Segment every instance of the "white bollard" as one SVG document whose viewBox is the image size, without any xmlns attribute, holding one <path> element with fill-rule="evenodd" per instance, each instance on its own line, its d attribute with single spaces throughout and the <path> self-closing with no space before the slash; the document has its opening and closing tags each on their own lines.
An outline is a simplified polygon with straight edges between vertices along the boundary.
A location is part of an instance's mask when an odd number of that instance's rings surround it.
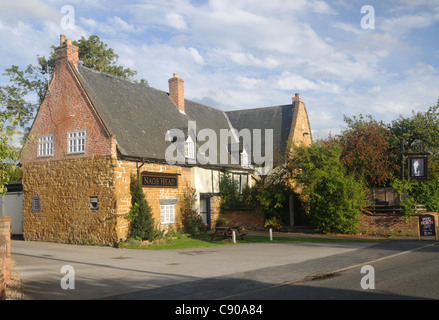
<svg viewBox="0 0 439 320">
<path fill-rule="evenodd" d="M 273 240 L 272 227 L 271 229 L 270 227 L 269 231 L 270 241 L 274 241 Z"/>
<path fill-rule="evenodd" d="M 236 235 L 235 231 L 232 231 L 232 242 L 235 243 L 236 243 Z"/>
</svg>

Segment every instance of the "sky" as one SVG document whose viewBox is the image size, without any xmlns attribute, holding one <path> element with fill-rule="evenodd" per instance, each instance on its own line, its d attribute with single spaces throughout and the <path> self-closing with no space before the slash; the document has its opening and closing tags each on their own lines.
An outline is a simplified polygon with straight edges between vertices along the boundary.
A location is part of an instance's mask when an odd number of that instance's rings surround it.
<svg viewBox="0 0 439 320">
<path fill-rule="evenodd" d="M 119 55 L 119 64 L 137 71 L 136 79 L 147 79 L 150 86 L 168 92 L 168 80 L 176 72 L 185 82 L 185 98 L 224 110 L 256 108 L 289 104 L 295 93 L 299 93 L 307 108 L 314 139 L 325 138 L 330 134 L 338 134 L 345 127 L 344 116 L 372 115 L 374 119 L 389 123 L 401 115 L 409 117 L 412 111 L 425 111 L 438 102 L 439 94 L 439 0 L 336 0 L 332 1 L 314 0 L 142 0 L 135 1 L 94 0 L 0 0 L 0 72 L 14 64 L 23 69 L 30 64 L 36 65 L 36 56 L 48 56 L 52 45 L 59 45 L 59 34 L 75 40 L 95 34 Z M 0 85 L 7 84 L 7 77 L 0 76 Z"/>
</svg>

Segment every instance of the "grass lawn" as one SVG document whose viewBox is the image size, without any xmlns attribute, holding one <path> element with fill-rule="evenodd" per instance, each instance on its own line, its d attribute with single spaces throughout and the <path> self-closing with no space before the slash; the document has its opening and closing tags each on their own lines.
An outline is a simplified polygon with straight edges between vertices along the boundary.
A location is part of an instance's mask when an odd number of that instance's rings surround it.
<svg viewBox="0 0 439 320">
<path fill-rule="evenodd" d="M 227 240 L 217 241 L 219 240 L 211 241 L 209 235 L 192 236 L 186 235 L 181 235 L 177 238 L 171 239 L 162 239 L 151 244 L 143 244 L 139 241 L 129 239 L 124 243 L 120 245 L 120 247 L 132 249 L 162 250 L 165 249 L 176 249 L 193 248 L 206 247 L 230 245 L 254 244 L 259 243 L 269 243 L 270 241 L 268 236 L 260 236 L 246 235 L 244 240 L 237 239 L 236 244 L 231 243 Z M 376 242 L 381 240 L 370 239 L 354 238 L 305 237 L 273 237 L 273 243 L 287 243 L 294 242 L 298 243 L 309 242 L 319 243 L 338 242 Z"/>
</svg>

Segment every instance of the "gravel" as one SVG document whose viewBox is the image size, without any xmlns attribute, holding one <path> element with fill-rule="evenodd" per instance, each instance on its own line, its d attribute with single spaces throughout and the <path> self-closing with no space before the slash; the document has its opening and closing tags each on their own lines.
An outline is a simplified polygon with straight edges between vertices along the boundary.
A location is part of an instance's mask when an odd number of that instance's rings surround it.
<svg viewBox="0 0 439 320">
<path fill-rule="evenodd" d="M 15 263 L 12 259 L 11 264 L 11 279 L 9 283 L 8 281 L 6 292 L 6 300 L 24 300 L 24 297 L 22 289 L 22 281 L 19 273 L 15 268 Z"/>
</svg>

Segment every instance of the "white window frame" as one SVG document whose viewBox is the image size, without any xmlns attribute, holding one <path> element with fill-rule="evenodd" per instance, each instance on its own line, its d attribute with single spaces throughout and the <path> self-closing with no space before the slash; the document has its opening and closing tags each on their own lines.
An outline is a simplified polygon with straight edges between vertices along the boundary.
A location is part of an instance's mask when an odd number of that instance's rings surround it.
<svg viewBox="0 0 439 320">
<path fill-rule="evenodd" d="M 53 133 L 48 135 L 43 135 L 39 137 L 38 142 L 38 157 L 50 157 L 54 155 L 54 137 Z"/>
<path fill-rule="evenodd" d="M 76 154 L 85 153 L 86 147 L 86 130 L 80 130 L 76 131 L 68 132 L 68 154 Z"/>
<path fill-rule="evenodd" d="M 185 147 L 184 151 L 186 159 L 187 158 L 194 159 L 195 157 L 195 145 L 193 140 L 191 136 L 189 136 L 185 142 L 184 148 Z"/>
<path fill-rule="evenodd" d="M 241 166 L 245 167 L 249 167 L 249 158 L 248 154 L 245 149 L 241 152 Z"/>
<path fill-rule="evenodd" d="M 175 205 L 160 205 L 161 223 L 162 224 L 176 223 L 175 222 Z"/>
</svg>

